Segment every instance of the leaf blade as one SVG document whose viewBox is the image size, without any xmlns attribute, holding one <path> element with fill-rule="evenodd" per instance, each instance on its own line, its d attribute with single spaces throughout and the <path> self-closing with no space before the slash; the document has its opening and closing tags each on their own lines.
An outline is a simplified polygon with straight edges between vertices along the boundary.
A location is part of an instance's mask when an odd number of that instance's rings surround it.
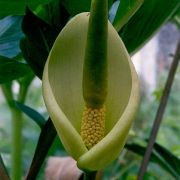
<svg viewBox="0 0 180 180">
<path fill-rule="evenodd" d="M 28 106 L 21 103 L 17 101 L 15 101 L 15 104 L 17 108 L 18 108 L 23 112 L 30 118 L 35 122 L 38 124 L 41 129 L 43 128 L 46 122 L 46 121 L 42 115 L 35 110 Z"/>
<path fill-rule="evenodd" d="M 39 5 L 42 4 L 49 2 L 51 0 L 33 0 L 29 1 L 23 0 L 16 1 L 12 0 L 8 0 L 4 1 L 5 0 L 0 0 L 0 5 L 1 9 L 0 14 L 0 18 L 2 18 L 9 15 L 23 15 L 25 11 L 25 7 L 29 6 L 30 7 L 34 9 L 35 8 Z"/>
<path fill-rule="evenodd" d="M 174 169 L 174 162 L 178 164 L 180 163 L 180 160 L 178 159 L 177 159 L 171 163 L 170 164 L 171 158 L 171 156 L 175 157 L 174 156 L 170 151 L 167 159 L 164 155 L 164 150 L 167 151 L 169 151 L 168 150 L 164 148 L 156 143 L 155 142 L 155 146 L 161 147 L 159 148 L 161 149 L 155 148 L 151 155 L 150 161 L 153 162 L 158 163 L 161 167 L 167 171 L 173 176 L 176 178 L 180 178 L 180 173 L 176 170 L 178 169 Z M 125 148 L 141 156 L 145 156 L 144 155 L 146 149 L 147 148 L 136 143 L 130 143 L 132 144 L 127 144 L 126 143 Z"/>
<path fill-rule="evenodd" d="M 165 4 L 163 0 L 154 0 L 148 1 L 150 0 L 144 0 L 143 4 L 140 8 L 130 20 L 122 29 L 119 33 L 124 42 L 129 53 L 133 53 L 136 51 L 146 43 L 157 31 L 173 14 L 180 6 L 180 1 L 178 0 L 167 0 Z M 161 7 L 163 8 L 158 8 Z"/>
<path fill-rule="evenodd" d="M 2 158 L 0 154 L 0 174 L 2 179 L 5 180 L 10 180 L 10 179 L 5 166 Z"/>
<path fill-rule="evenodd" d="M 46 22 L 39 17 L 34 14 L 30 9 L 26 9 L 26 14 L 23 19 L 22 23 L 22 27 L 23 31 L 26 36 L 22 39 L 20 43 L 20 47 L 22 51 L 22 53 L 25 59 L 28 63 L 34 72 L 40 79 L 42 78 L 42 74 L 46 60 L 48 56 L 50 50 L 59 32 L 62 28 L 66 22 L 67 18 L 66 16 L 64 20 L 58 24 L 56 23 L 55 27 Z M 65 12 L 63 10 L 61 12 L 57 11 L 63 16 Z M 28 50 L 31 49 L 31 51 Z"/>
<path fill-rule="evenodd" d="M 22 77 L 26 75 L 31 72 L 31 71 L 28 65 L 23 63 L 18 62 L 12 59 L 6 58 L 7 57 L 0 56 L 0 84 L 8 82 Z"/>
<path fill-rule="evenodd" d="M 38 144 L 37 144 L 35 152 L 30 168 L 26 178 L 28 180 L 36 179 L 36 178 L 41 167 L 47 154 L 49 150 L 49 149 L 54 141 L 57 134 L 53 124 L 52 123 L 51 119 L 49 118 L 43 128 L 41 132 L 38 140 Z"/>
<path fill-rule="evenodd" d="M 20 53 L 19 42 L 23 35 L 21 28 L 22 17 L 20 16 L 9 16 L 1 20 L 0 21 L 0 55 L 5 56 L 11 58 L 15 56 L 19 53 Z"/>
<path fill-rule="evenodd" d="M 121 0 L 117 10 L 117 12 L 113 22 L 113 25 L 117 31 L 121 31 L 119 30 L 125 25 L 140 7 L 142 5 L 143 1 L 144 0 L 128 0 L 130 1 L 125 0 Z"/>
</svg>

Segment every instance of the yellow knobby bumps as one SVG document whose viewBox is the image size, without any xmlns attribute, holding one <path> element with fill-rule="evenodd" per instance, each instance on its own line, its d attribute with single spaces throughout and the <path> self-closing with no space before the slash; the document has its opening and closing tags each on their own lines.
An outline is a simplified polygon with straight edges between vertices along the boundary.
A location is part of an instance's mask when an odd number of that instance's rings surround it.
<svg viewBox="0 0 180 180">
<path fill-rule="evenodd" d="M 105 129 L 105 107 L 97 108 L 88 108 L 86 107 L 83 114 L 81 128 L 81 136 L 87 148 L 89 149 L 91 148 L 96 144 L 104 137 Z"/>
</svg>

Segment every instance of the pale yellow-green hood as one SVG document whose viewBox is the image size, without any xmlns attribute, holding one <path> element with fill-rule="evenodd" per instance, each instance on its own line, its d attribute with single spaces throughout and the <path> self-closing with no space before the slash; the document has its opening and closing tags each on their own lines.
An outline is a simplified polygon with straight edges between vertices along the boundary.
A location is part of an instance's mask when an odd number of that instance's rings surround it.
<svg viewBox="0 0 180 180">
<path fill-rule="evenodd" d="M 108 27 L 108 81 L 107 98 L 105 103 L 106 107 L 106 116 L 105 129 L 106 127 L 105 137 L 97 144 L 89 150 L 86 147 L 80 135 L 80 129 L 82 116 L 85 104 L 83 99 L 82 88 L 83 63 L 85 50 L 89 13 L 81 13 L 70 20 L 68 23 L 60 33 L 53 46 L 46 63 L 43 75 L 43 95 L 47 109 L 62 142 L 67 151 L 77 162 L 79 168 L 91 170 L 97 170 L 102 168 L 112 161 L 117 157 L 124 145 L 130 128 L 134 119 L 134 116 L 137 110 L 139 97 L 139 85 L 137 75 L 133 65 L 122 41 L 113 27 L 109 22 Z"/>
</svg>

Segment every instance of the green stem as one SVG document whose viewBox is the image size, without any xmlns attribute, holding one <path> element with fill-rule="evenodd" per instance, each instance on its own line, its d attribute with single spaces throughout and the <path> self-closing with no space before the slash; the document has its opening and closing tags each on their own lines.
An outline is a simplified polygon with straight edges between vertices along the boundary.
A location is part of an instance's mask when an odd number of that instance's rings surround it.
<svg viewBox="0 0 180 180">
<path fill-rule="evenodd" d="M 11 109 L 11 106 L 12 108 L 14 104 L 13 101 L 13 96 L 11 88 L 12 84 L 13 83 L 8 83 L 6 84 L 2 84 L 1 87 L 3 93 L 7 103 L 10 109 Z"/>
<path fill-rule="evenodd" d="M 95 180 L 96 178 L 97 171 L 87 172 L 86 170 L 84 173 L 83 180 Z"/>
<path fill-rule="evenodd" d="M 12 115 L 12 180 L 20 180 L 22 176 L 22 136 L 23 120 L 23 116 L 21 111 L 14 106 L 15 107 L 11 109 Z M 24 103 L 25 101 L 26 96 L 27 92 L 29 86 L 24 84 L 20 84 L 20 89 L 18 97 L 18 101 L 21 103 Z"/>
<path fill-rule="evenodd" d="M 180 59 L 180 38 L 176 49 L 175 55 L 172 62 L 168 75 L 167 79 L 163 92 L 158 109 L 156 115 L 151 132 L 148 144 L 146 148 L 146 151 L 142 161 L 140 169 L 138 175 L 138 180 L 143 180 L 149 161 L 150 158 L 152 153 L 154 144 L 160 127 L 168 100 L 171 90 L 171 89 L 178 66 Z M 176 174 L 173 175 L 176 177 Z"/>
<path fill-rule="evenodd" d="M 12 88 L 12 83 L 8 83 L 10 84 L 4 84 L 2 87 L 3 92 L 10 109 L 11 113 L 12 125 L 12 172 L 11 174 L 12 180 L 20 180 L 22 176 L 22 133 L 23 121 L 22 112 L 18 109 L 16 107 L 14 103 L 14 98 Z M 17 100 L 22 103 L 24 103 L 29 85 L 31 83 L 23 84 L 24 83 L 20 84 L 20 89 Z"/>
<path fill-rule="evenodd" d="M 20 111 L 14 107 L 14 108 L 11 109 L 12 121 L 12 180 L 19 180 L 21 179 L 22 165 L 22 127 L 23 123 L 22 119 L 22 115 L 21 111 Z"/>
</svg>

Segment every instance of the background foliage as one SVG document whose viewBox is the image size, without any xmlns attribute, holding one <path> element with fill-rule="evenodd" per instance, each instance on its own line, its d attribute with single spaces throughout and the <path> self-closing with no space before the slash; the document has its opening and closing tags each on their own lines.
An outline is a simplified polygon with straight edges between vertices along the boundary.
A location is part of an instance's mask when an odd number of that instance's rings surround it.
<svg viewBox="0 0 180 180">
<path fill-rule="evenodd" d="M 17 1 L 5 0 L 7 1 L 0 0 L 0 80 L 3 96 L 0 97 L 0 112 L 1 116 L 0 123 L 0 153 L 2 157 L 0 164 L 0 169 L 7 175 L 6 171 L 13 176 L 25 176 L 29 171 L 29 178 L 38 175 L 38 179 L 43 179 L 44 169 L 44 164 L 40 171 L 41 163 L 45 162 L 44 159 L 50 155 L 57 155 L 64 156 L 66 154 L 60 141 L 56 136 L 55 130 L 50 121 L 42 99 L 41 86 L 41 79 L 43 70 L 47 57 L 55 39 L 68 20 L 76 14 L 85 11 L 89 11 L 91 1 L 60 0 Z M 109 0 L 109 14 L 110 20 L 122 38 L 130 54 L 137 52 L 161 27 L 166 21 L 172 21 L 180 28 L 180 4 L 179 0 L 166 0 L 166 4 L 163 0 L 144 0 L 144 2 L 140 0 L 115 0 L 117 1 Z M 178 94 L 180 90 L 179 80 L 180 78 L 180 71 L 178 69 L 164 118 L 157 139 L 145 179 L 159 179 L 162 175 L 168 179 L 180 178 L 180 155 L 179 134 L 180 126 L 178 122 L 180 116 L 179 109 L 180 100 Z M 145 151 L 146 141 L 149 137 L 150 132 L 164 84 L 162 79 L 166 79 L 167 72 L 158 79 L 159 85 L 150 100 L 142 94 L 140 108 L 132 133 L 126 146 L 119 158 L 104 170 L 104 179 L 136 179 L 140 164 Z M 22 137 L 22 144 L 19 145 L 22 150 L 22 172 L 18 175 L 13 175 L 12 170 L 12 141 L 15 141 L 13 131 L 18 125 L 20 134 L 18 138 Z M 20 127 L 14 118 L 14 112 L 18 112 L 22 116 L 22 124 Z M 34 163 L 36 168 L 33 168 Z"/>
</svg>

